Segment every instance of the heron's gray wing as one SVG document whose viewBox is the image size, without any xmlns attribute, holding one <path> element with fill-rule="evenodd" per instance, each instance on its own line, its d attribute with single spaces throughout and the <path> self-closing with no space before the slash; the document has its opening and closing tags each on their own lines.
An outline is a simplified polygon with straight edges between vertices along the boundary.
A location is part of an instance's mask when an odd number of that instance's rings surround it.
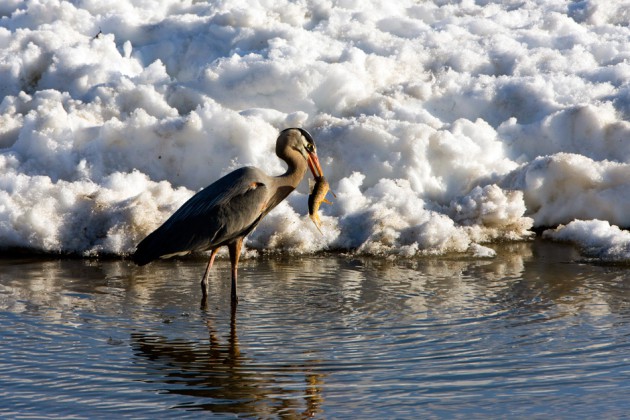
<svg viewBox="0 0 630 420">
<path fill-rule="evenodd" d="M 256 168 L 240 168 L 217 181 L 196 194 L 185 203 L 161 226 L 140 243 L 134 256 L 134 260 L 141 264 L 166 255 L 207 250 L 227 243 L 239 236 L 244 236 L 254 228 L 264 213 L 268 195 L 267 178 Z"/>
</svg>

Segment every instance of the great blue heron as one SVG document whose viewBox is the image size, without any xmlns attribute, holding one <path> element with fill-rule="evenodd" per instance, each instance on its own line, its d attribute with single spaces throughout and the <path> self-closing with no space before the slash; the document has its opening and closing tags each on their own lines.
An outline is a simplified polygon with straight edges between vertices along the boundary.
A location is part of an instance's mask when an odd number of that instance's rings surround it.
<svg viewBox="0 0 630 420">
<path fill-rule="evenodd" d="M 269 176 L 256 167 L 246 167 L 240 168 L 226 175 L 193 196 L 158 228 L 139 243 L 132 259 L 137 265 L 144 265 L 156 259 L 202 251 L 212 251 L 201 283 L 203 302 L 207 299 L 208 278 L 218 249 L 224 245 L 228 247 L 231 264 L 231 298 L 233 303 L 237 303 L 237 270 L 243 239 L 255 228 L 262 218 L 290 194 L 298 185 L 305 175 L 308 166 L 316 179 L 323 175 L 313 138 L 306 130 L 298 128 L 288 128 L 281 132 L 276 143 L 276 154 L 288 164 L 287 172 L 279 176 Z"/>
</svg>

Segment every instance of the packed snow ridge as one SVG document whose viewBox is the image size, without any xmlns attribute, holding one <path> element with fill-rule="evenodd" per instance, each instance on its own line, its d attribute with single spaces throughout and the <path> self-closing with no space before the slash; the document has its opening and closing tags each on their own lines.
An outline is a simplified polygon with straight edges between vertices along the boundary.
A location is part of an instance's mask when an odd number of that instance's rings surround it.
<svg viewBox="0 0 630 420">
<path fill-rule="evenodd" d="M 323 236 L 307 218 L 307 181 L 261 223 L 246 243 L 249 249 L 306 253 L 338 248 L 368 254 L 409 256 L 464 251 L 480 257 L 493 257 L 488 242 L 528 238 L 534 227 L 558 227 L 545 236 L 579 243 L 589 256 L 611 260 L 629 260 L 630 224 L 630 9 L 625 2 L 534 0 L 496 2 L 472 1 L 235 0 L 205 2 L 180 0 L 113 1 L 4 0 L 0 6 L 0 247 L 89 255 L 126 254 L 194 193 L 240 165 L 254 165 L 272 174 L 282 174 L 285 165 L 273 154 L 278 131 L 295 125 L 309 130 L 316 140 L 325 173 L 338 197 L 332 206 L 322 206 Z"/>
</svg>

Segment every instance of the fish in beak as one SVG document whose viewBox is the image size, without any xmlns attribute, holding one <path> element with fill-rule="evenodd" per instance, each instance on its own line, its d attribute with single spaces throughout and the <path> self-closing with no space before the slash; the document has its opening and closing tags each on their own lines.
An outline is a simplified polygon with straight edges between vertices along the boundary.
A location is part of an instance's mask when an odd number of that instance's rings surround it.
<svg viewBox="0 0 630 420">
<path fill-rule="evenodd" d="M 321 228 L 321 221 L 318 212 L 320 206 L 322 202 L 332 205 L 332 202 L 326 199 L 327 192 L 329 192 L 335 197 L 337 196 L 330 190 L 330 186 L 323 174 L 314 181 L 308 181 L 314 183 L 311 187 L 311 192 L 308 198 L 308 204 L 309 216 L 312 220 L 321 234 L 323 235 Z"/>
</svg>

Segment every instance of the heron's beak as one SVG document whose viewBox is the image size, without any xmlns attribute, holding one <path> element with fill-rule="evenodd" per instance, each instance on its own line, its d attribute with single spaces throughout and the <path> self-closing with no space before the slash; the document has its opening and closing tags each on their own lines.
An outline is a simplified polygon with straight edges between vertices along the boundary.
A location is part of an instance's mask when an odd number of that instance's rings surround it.
<svg viewBox="0 0 630 420">
<path fill-rule="evenodd" d="M 315 178 L 319 178 L 324 175 L 323 174 L 322 168 L 321 168 L 317 154 L 314 152 L 310 152 L 308 153 L 308 157 L 307 159 L 308 165 L 314 177 Z"/>
</svg>

